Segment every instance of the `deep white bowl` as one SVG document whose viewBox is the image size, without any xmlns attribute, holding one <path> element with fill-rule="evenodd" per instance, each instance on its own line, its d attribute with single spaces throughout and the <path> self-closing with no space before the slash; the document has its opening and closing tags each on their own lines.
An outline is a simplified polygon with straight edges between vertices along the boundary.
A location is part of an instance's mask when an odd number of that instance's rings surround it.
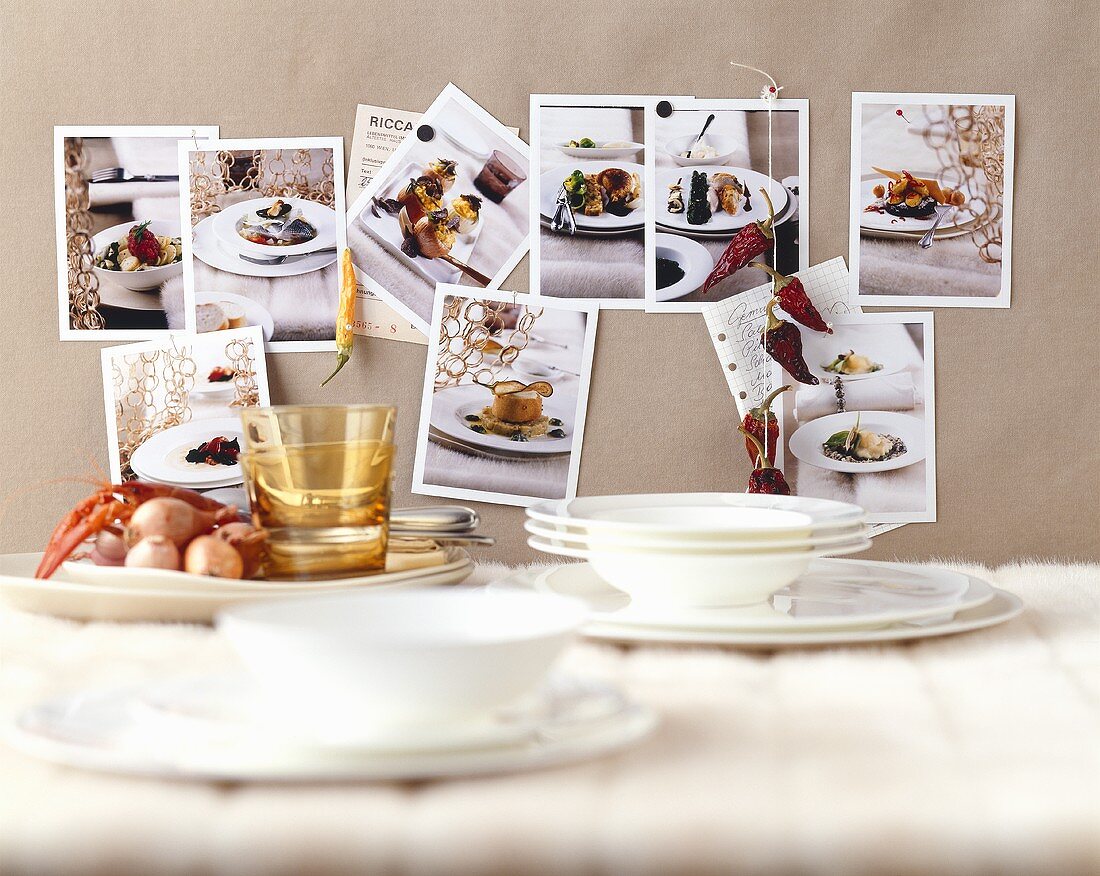
<svg viewBox="0 0 1100 876">
<path fill-rule="evenodd" d="M 440 723 L 475 722 L 536 689 L 586 616 L 583 603 L 549 594 L 487 592 L 479 590 L 408 590 L 400 592 L 335 594 L 232 607 L 219 613 L 216 623 L 271 698 L 319 729 L 340 725 L 389 732 L 424 730 Z"/>
<path fill-rule="evenodd" d="M 714 147 L 718 154 L 708 158 L 685 158 L 680 153 L 686 151 L 695 138 L 694 134 L 672 139 L 666 144 L 665 151 L 679 166 L 686 167 L 709 165 L 719 165 L 728 162 L 741 145 L 740 141 L 732 137 L 717 135 L 713 136 L 708 133 L 703 137 L 703 145 L 709 145 Z"/>
<path fill-rule="evenodd" d="M 218 240 L 233 252 L 246 254 L 258 258 L 274 258 L 282 256 L 301 255 L 336 246 L 337 242 L 337 218 L 335 210 L 323 204 L 306 199 L 287 197 L 277 199 L 302 211 L 303 218 L 318 231 L 315 237 L 304 243 L 286 246 L 275 246 L 255 243 L 240 236 L 236 229 L 236 224 L 243 216 L 260 208 L 270 206 L 277 198 L 267 197 L 247 200 L 230 205 L 214 215 L 211 227 Z"/>
<path fill-rule="evenodd" d="M 176 263 L 130 272 L 109 270 L 93 266 L 93 271 L 102 283 L 105 279 L 131 291 L 149 291 L 159 288 L 162 283 L 174 277 L 182 275 L 183 265 L 182 260 Z M 136 220 L 116 225 L 99 232 L 93 238 L 94 255 L 113 242 L 125 238 L 132 227 L 141 223 Z M 165 220 L 152 220 L 148 228 L 157 236 L 181 237 L 181 227 L 179 221 Z"/>
</svg>

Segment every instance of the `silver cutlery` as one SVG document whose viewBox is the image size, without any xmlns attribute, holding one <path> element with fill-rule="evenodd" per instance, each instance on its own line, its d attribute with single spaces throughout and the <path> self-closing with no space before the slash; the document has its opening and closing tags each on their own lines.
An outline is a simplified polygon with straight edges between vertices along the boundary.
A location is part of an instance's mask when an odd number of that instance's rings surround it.
<svg viewBox="0 0 1100 876">
<path fill-rule="evenodd" d="M 261 258 L 253 257 L 238 253 L 239 258 L 251 263 L 264 266 L 276 266 L 281 265 L 289 260 L 296 260 L 305 258 L 315 255 L 336 253 L 336 247 L 332 247 L 313 251 L 308 253 L 282 255 L 274 258 Z"/>
<path fill-rule="evenodd" d="M 530 377 L 538 377 L 543 376 L 541 372 L 557 373 L 570 375 L 576 377 L 580 376 L 578 372 L 573 371 L 540 361 L 531 360 L 525 365 L 518 361 L 512 365 L 512 369 Z"/>
<path fill-rule="evenodd" d="M 445 534 L 441 535 L 419 532 L 404 532 L 391 530 L 389 534 L 391 542 L 397 541 L 407 543 L 412 542 L 429 541 L 435 545 L 448 546 L 460 546 L 464 545 L 477 546 L 493 546 L 496 542 L 494 537 L 482 535 Z"/>
<path fill-rule="evenodd" d="M 572 207 L 569 202 L 569 195 L 563 183 L 557 195 L 555 211 L 550 223 L 550 230 L 556 232 L 564 232 L 570 235 L 574 235 L 576 231 L 576 223 Z"/>
<path fill-rule="evenodd" d="M 390 512 L 390 523 L 391 531 L 407 531 L 443 533 L 469 533 L 480 524 L 479 514 L 473 509 L 465 506 L 449 505 L 447 506 L 430 506 L 414 508 L 395 509 Z"/>
<path fill-rule="evenodd" d="M 945 217 L 954 209 L 953 205 L 942 204 L 936 206 L 936 218 L 933 225 L 927 232 L 918 242 L 919 247 L 923 249 L 929 249 L 933 244 L 935 231 Z"/>
<path fill-rule="evenodd" d="M 715 119 L 715 114 L 711 113 L 708 117 L 700 132 L 692 142 L 687 152 L 687 156 L 689 159 L 694 157 L 692 153 L 699 141 L 700 141 L 711 124 Z"/>
<path fill-rule="evenodd" d="M 167 182 L 180 180 L 178 175 L 127 175 L 124 168 L 116 166 L 101 169 L 92 173 L 90 180 L 94 183 L 137 182 Z"/>
</svg>

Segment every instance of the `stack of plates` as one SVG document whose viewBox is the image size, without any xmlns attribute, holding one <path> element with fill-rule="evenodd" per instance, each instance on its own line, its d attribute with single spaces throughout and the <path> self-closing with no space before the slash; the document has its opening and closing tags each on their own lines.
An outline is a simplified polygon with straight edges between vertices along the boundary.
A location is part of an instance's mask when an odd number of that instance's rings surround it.
<svg viewBox="0 0 1100 876">
<path fill-rule="evenodd" d="M 1014 618 L 1022 609 L 1019 599 L 971 576 L 935 567 L 829 558 L 825 555 L 851 554 L 869 546 L 862 508 L 829 500 L 743 494 L 661 494 L 655 495 L 597 497 L 539 504 L 528 510 L 529 545 L 541 551 L 588 561 L 545 569 L 517 572 L 491 585 L 496 588 L 536 590 L 579 598 L 590 607 L 589 622 L 582 631 L 590 637 L 621 642 L 664 642 L 770 648 L 894 641 L 967 631 Z"/>
</svg>

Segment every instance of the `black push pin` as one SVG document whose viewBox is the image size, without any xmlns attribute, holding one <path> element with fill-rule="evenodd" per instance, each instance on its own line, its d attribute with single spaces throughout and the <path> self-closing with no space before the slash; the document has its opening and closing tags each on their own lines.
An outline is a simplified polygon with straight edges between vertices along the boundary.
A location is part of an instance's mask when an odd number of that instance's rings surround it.
<svg viewBox="0 0 1100 876">
<path fill-rule="evenodd" d="M 667 100 L 660 100 L 656 106 L 656 112 L 659 117 L 664 118 L 670 117 L 673 112 L 673 105 Z"/>
<path fill-rule="evenodd" d="M 434 138 L 435 134 L 434 130 L 430 125 L 422 124 L 417 129 L 416 134 L 418 139 L 424 142 L 429 142 Z"/>
</svg>

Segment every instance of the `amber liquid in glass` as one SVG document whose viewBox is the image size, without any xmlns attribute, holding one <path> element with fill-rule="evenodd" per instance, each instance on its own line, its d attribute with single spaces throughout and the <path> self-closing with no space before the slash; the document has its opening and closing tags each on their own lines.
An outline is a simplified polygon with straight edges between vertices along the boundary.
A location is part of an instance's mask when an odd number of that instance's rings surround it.
<svg viewBox="0 0 1100 876">
<path fill-rule="evenodd" d="M 394 445 L 376 440 L 347 440 L 338 442 L 275 446 L 241 455 L 254 521 L 268 532 L 267 578 L 289 580 L 347 576 L 385 570 L 391 478 Z"/>
</svg>

